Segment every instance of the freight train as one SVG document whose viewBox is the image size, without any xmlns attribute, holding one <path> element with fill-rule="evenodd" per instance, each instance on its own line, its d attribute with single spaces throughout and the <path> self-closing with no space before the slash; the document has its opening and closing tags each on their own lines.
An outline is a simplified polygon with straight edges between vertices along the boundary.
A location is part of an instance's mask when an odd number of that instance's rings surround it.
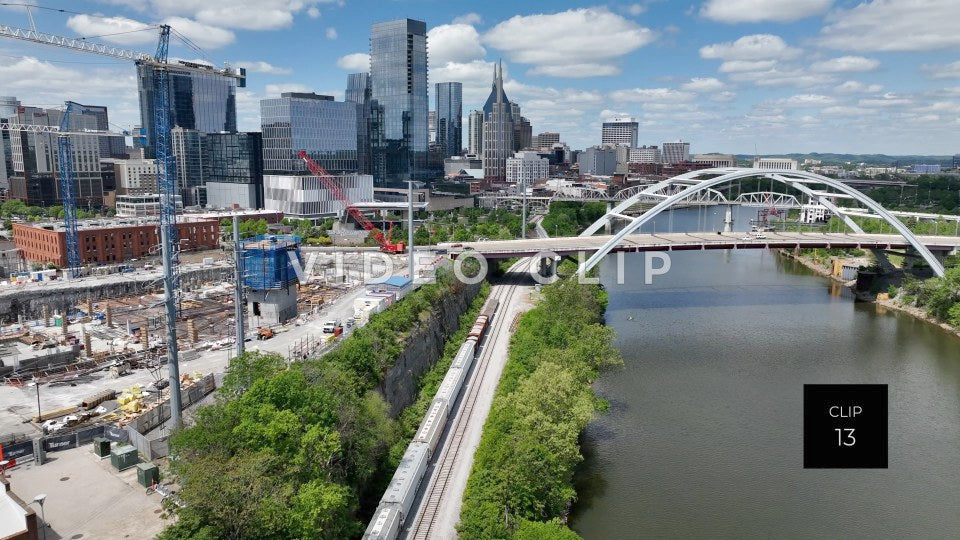
<svg viewBox="0 0 960 540">
<path fill-rule="evenodd" d="M 400 463 L 363 536 L 364 540 L 395 540 L 405 525 L 431 459 L 450 416 L 452 408 L 464 386 L 468 374 L 478 351 L 478 347 L 499 305 L 499 300 L 492 298 L 487 302 L 458 351 L 420 425 L 413 440 L 408 446 Z"/>
</svg>

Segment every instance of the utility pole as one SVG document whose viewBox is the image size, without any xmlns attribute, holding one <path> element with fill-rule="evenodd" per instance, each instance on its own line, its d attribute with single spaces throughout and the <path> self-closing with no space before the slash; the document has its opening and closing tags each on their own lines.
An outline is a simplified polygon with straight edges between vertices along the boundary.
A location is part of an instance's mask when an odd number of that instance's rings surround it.
<svg viewBox="0 0 960 540">
<path fill-rule="evenodd" d="M 408 266 L 408 270 L 409 276 L 412 281 L 415 280 L 414 242 L 413 223 L 413 181 L 409 179 L 408 184 Z"/>
<path fill-rule="evenodd" d="M 521 182 L 522 187 L 522 226 L 521 239 L 526 239 L 527 215 L 527 199 L 526 201 L 527 194 L 526 183 L 526 179 Z"/>
<path fill-rule="evenodd" d="M 245 328 L 243 298 L 243 263 L 240 246 L 239 223 L 239 216 L 233 215 L 233 222 L 234 253 L 235 261 L 235 299 L 236 347 L 236 353 L 238 357 L 244 353 L 245 341 Z"/>
</svg>

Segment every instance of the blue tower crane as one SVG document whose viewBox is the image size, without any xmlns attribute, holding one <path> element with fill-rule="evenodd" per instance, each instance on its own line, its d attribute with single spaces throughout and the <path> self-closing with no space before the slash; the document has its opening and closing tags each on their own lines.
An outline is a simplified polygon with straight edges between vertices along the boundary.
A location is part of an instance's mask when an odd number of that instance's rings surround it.
<svg viewBox="0 0 960 540">
<path fill-rule="evenodd" d="M 70 119 L 73 106 L 73 102 L 68 101 L 61 119 L 59 128 L 61 133 L 57 138 L 60 187 L 64 211 L 66 244 L 68 267 L 67 272 L 74 278 L 79 276 L 81 263 L 79 251 L 76 213 L 77 205 L 72 143 L 71 135 L 65 133 L 70 130 Z"/>
</svg>

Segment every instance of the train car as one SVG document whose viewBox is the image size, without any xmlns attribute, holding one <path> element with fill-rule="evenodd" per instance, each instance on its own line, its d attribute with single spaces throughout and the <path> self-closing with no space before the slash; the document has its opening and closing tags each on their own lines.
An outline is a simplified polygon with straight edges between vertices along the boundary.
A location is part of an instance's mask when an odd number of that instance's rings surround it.
<svg viewBox="0 0 960 540">
<path fill-rule="evenodd" d="M 381 505 L 386 505 L 392 503 L 396 504 L 400 514 L 399 519 L 401 526 L 408 516 L 411 507 L 418 493 L 418 489 L 428 465 L 430 449 L 424 444 L 413 442 L 408 447 L 381 501 Z"/>
<path fill-rule="evenodd" d="M 456 401 L 457 397 L 462 389 L 466 371 L 456 367 L 451 367 L 448 370 L 434 397 L 435 400 L 443 400 L 446 402 L 447 416 L 451 413 L 453 403 Z"/>
<path fill-rule="evenodd" d="M 468 334 L 468 337 L 475 337 L 479 341 L 482 337 L 487 325 L 488 319 L 485 315 L 480 315 L 476 320 L 474 324 Z"/>
<path fill-rule="evenodd" d="M 462 344 L 450 367 L 460 368 L 465 371 L 469 370 L 475 356 L 477 340 L 473 339 L 469 339 Z"/>
<path fill-rule="evenodd" d="M 485 316 L 489 319 L 491 319 L 499 305 L 499 300 L 495 298 L 490 298 L 487 304 L 480 314 Z"/>
<path fill-rule="evenodd" d="M 414 443 L 422 443 L 426 445 L 428 449 L 428 458 L 431 457 L 438 443 L 444 428 L 449 404 L 442 400 L 435 399 L 432 403 L 419 427 L 418 431 L 414 438 Z"/>
<path fill-rule="evenodd" d="M 394 540 L 398 537 L 400 528 L 401 517 L 399 505 L 392 503 L 382 504 L 376 511 L 363 536 L 363 540 Z"/>
</svg>

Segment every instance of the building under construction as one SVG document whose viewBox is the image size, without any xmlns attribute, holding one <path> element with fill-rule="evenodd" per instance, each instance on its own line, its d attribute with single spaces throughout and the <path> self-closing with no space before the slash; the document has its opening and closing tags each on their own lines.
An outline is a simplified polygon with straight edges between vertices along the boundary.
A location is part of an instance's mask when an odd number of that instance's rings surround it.
<svg viewBox="0 0 960 540">
<path fill-rule="evenodd" d="M 249 314 L 252 323 L 258 326 L 281 324 L 297 316 L 297 293 L 298 273 L 302 266 L 302 257 L 299 247 L 300 238 L 292 235 L 261 235 L 241 242 L 241 260 Z"/>
</svg>

